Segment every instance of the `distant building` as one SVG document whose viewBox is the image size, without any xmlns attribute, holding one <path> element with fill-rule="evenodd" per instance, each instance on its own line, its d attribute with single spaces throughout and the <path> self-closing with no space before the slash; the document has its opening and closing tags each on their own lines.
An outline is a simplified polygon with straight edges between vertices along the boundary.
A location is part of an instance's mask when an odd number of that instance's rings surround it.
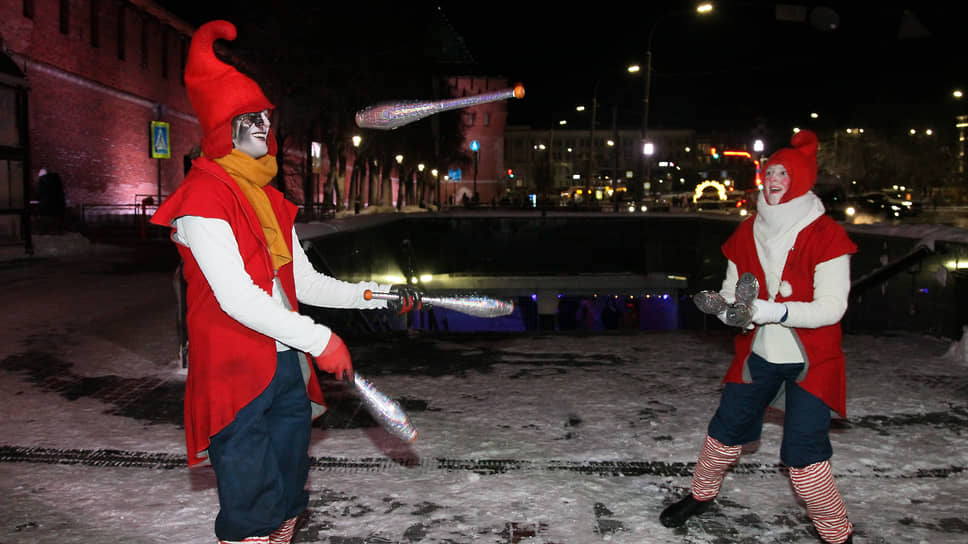
<svg viewBox="0 0 968 544">
<path fill-rule="evenodd" d="M 24 219 L 31 200 L 35 200 L 40 169 L 57 174 L 62 181 L 66 209 L 83 222 L 95 213 L 137 214 L 146 201 L 148 213 L 180 184 L 192 159 L 197 156 L 202 132 L 187 95 L 183 75 L 194 27 L 150 0 L 103 1 L 83 2 L 0 2 L 0 242 L 11 243 L 24 239 L 30 226 Z M 499 173 L 503 170 L 503 132 L 508 110 L 503 101 L 463 109 L 467 163 L 451 166 L 461 179 L 446 181 L 447 172 L 440 172 L 442 201 L 474 198 L 474 154 L 469 147 L 471 140 L 479 143 L 476 186 L 481 202 L 489 202 L 504 192 Z M 468 74 L 467 66 L 474 63 L 460 37 L 440 12 L 428 51 L 443 74 L 463 74 L 440 77 L 450 96 L 459 97 L 485 93 L 510 86 L 505 79 Z M 316 203 L 322 196 L 304 194 L 301 174 L 286 171 L 286 194 L 298 203 Z M 314 172 L 324 180 L 330 163 L 324 148 L 318 157 L 314 155 Z M 293 160 L 305 162 L 306 150 L 285 148 Z M 161 142 L 167 158 L 153 158 L 150 150 Z M 152 121 L 167 124 L 157 129 L 152 128 Z"/>
<path fill-rule="evenodd" d="M 562 199 L 572 198 L 578 189 L 599 191 L 598 198 L 608 198 L 608 191 L 624 192 L 627 200 L 634 192 L 634 183 L 642 183 L 642 195 L 689 193 L 705 180 L 727 180 L 738 190 L 750 189 L 755 183 L 756 156 L 743 145 L 730 146 L 727 136 L 719 134 L 700 134 L 690 129 L 654 129 L 649 134 L 655 152 L 646 162 L 642 160 L 642 142 L 640 129 L 596 129 L 593 136 L 589 129 L 537 129 L 527 126 L 509 126 L 505 132 L 505 165 L 516 174 L 505 183 L 509 193 L 540 193 L 544 188 L 546 198 L 567 205 Z"/>
<path fill-rule="evenodd" d="M 29 85 L 22 71 L 14 62 L 0 53 L 0 245 L 23 243 L 26 252 L 32 252 L 32 247 L 27 212 L 30 189 L 29 154 L 27 123 L 27 97 Z"/>
<path fill-rule="evenodd" d="M 504 138 L 507 115 L 507 101 L 502 100 L 462 109 L 465 138 L 461 148 L 465 150 L 469 159 L 467 166 L 459 165 L 452 165 L 450 172 L 459 172 L 460 180 L 449 179 L 444 183 L 448 193 L 441 198 L 446 202 L 460 203 L 465 195 L 473 201 L 475 188 L 480 203 L 487 204 L 500 199 L 504 192 L 503 176 L 505 161 L 505 143 Z M 505 79 L 473 76 L 455 76 L 447 79 L 451 96 L 460 97 L 479 95 L 509 88 L 511 84 Z M 479 148 L 476 152 L 470 147 L 474 141 Z"/>
<path fill-rule="evenodd" d="M 593 135 L 589 129 L 558 129 L 538 130 L 523 126 L 513 126 L 508 129 L 506 136 L 508 149 L 506 154 L 508 167 L 520 171 L 522 175 L 515 177 L 533 181 L 550 175 L 550 187 L 556 190 L 573 186 L 590 186 L 607 185 L 629 187 L 636 179 L 645 181 L 646 175 L 641 158 L 641 132 L 637 129 L 596 129 Z M 695 146 L 695 135 L 692 130 L 652 130 L 651 137 L 657 151 L 652 162 L 667 161 L 682 162 L 688 154 L 687 149 Z"/>
<path fill-rule="evenodd" d="M 33 199 L 38 171 L 42 168 L 61 177 L 66 206 L 77 214 L 84 205 L 137 206 L 146 198 L 169 194 L 185 176 L 183 159 L 202 136 L 187 96 L 182 77 L 193 28 L 148 0 L 122 2 L 93 0 L 89 2 L 0 2 L 0 38 L 2 61 L 19 69 L 26 91 L 23 104 L 17 106 L 17 116 L 26 113 L 26 135 L 20 167 L 28 178 L 27 199 Z M 170 159 L 151 158 L 151 145 L 162 145 Z M 11 103 L 6 99 L 0 105 L 0 119 L 11 119 Z M 167 123 L 167 134 L 151 134 L 151 121 Z M 8 193 L 19 182 L 5 177 L 0 183 Z M 2 234 L 12 236 L 7 228 Z"/>
</svg>

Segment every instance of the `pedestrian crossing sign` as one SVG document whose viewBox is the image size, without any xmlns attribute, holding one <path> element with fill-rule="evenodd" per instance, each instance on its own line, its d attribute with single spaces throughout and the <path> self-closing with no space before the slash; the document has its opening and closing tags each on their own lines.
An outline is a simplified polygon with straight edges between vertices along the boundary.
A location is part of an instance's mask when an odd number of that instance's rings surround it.
<svg viewBox="0 0 968 544">
<path fill-rule="evenodd" d="M 170 141 L 170 136 L 169 123 L 157 121 L 152 121 L 150 133 L 151 158 L 171 158 Z"/>
</svg>

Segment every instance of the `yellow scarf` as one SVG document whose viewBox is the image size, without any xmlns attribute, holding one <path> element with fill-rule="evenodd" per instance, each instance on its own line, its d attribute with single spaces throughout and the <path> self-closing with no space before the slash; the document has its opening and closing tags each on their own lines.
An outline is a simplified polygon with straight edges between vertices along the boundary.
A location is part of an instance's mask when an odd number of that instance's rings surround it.
<svg viewBox="0 0 968 544">
<path fill-rule="evenodd" d="M 281 231 L 278 221 L 267 196 L 262 188 L 274 178 L 278 169 L 275 156 L 268 155 L 255 159 L 234 148 L 229 155 L 214 159 L 235 181 L 253 208 L 263 229 L 275 271 L 292 261 L 292 257 Z"/>
</svg>

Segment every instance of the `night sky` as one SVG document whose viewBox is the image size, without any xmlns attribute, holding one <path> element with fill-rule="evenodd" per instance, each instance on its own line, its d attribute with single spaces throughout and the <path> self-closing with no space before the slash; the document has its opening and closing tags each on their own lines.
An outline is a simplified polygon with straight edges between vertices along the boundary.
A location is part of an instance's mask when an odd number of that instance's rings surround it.
<svg viewBox="0 0 968 544">
<path fill-rule="evenodd" d="M 793 124 L 818 128 L 884 123 L 947 123 L 963 104 L 952 99 L 952 89 L 965 85 L 964 41 L 959 38 L 968 22 L 968 7 L 943 7 L 941 2 L 799 2 L 805 21 L 778 21 L 775 2 L 718 2 L 715 14 L 701 17 L 692 14 L 693 2 L 652 1 L 628 4 L 621 2 L 541 3 L 486 3 L 448 0 L 417 5 L 439 7 L 467 45 L 481 73 L 523 82 L 528 90 L 525 100 L 509 102 L 510 123 L 528 123 L 540 127 L 566 117 L 574 127 L 586 123 L 574 111 L 575 104 L 589 104 L 598 81 L 599 125 L 610 125 L 613 109 L 619 126 L 631 128 L 641 126 L 644 77 L 626 73 L 626 65 L 643 61 L 648 34 L 653 27 L 653 71 L 650 114 L 650 127 L 746 131 L 765 125 L 784 129 Z M 391 15 L 380 11 L 381 2 L 360 2 L 358 7 L 342 5 L 333 8 L 334 20 L 322 23 L 320 31 L 365 36 L 376 31 L 405 34 Z M 231 2 L 214 1 L 184 9 L 183 2 L 159 2 L 196 25 L 213 18 L 230 19 L 247 0 Z M 810 112 L 820 112 L 821 120 L 809 121 Z M 271 11 L 272 4 L 250 3 Z"/>
</svg>

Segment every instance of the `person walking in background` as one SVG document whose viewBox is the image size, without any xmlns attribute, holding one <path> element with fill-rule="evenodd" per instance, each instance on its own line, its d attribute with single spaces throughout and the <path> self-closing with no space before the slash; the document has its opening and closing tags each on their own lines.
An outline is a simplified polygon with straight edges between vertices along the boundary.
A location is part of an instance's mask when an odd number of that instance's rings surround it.
<svg viewBox="0 0 968 544">
<path fill-rule="evenodd" d="M 187 319 L 189 359 L 185 401 L 185 430 L 189 466 L 211 463 L 216 476 L 220 509 L 214 527 L 219 542 L 290 543 L 297 519 L 307 506 L 308 452 L 312 420 L 326 410 L 317 377 L 305 354 L 309 355 L 320 370 L 351 381 L 354 375 L 350 354 L 342 339 L 327 327 L 298 312 L 298 303 L 336 308 L 389 309 L 402 313 L 420 307 L 420 294 L 406 286 L 379 285 L 373 282 L 347 283 L 316 272 L 301 247 L 294 226 L 297 207 L 269 184 L 277 174 L 276 147 L 269 117 L 273 106 L 254 81 L 215 57 L 213 46 L 216 39 L 235 40 L 237 30 L 229 21 L 212 21 L 200 27 L 193 36 L 186 67 L 185 86 L 204 133 L 201 152 L 180 187 L 159 207 L 151 222 L 172 228 L 172 238 L 182 258 L 187 289 Z M 397 292 L 401 297 L 390 302 L 363 299 L 365 290 Z"/>
<path fill-rule="evenodd" d="M 758 281 L 758 293 L 752 305 L 752 322 L 736 337 L 734 357 L 725 377 L 719 407 L 709 424 L 694 472 L 690 494 L 666 508 L 659 517 L 665 527 L 680 527 L 691 517 L 705 512 L 718 494 L 726 472 L 740 457 L 742 445 L 760 439 L 765 410 L 772 405 L 785 411 L 780 459 L 788 468 L 793 489 L 802 500 L 823 543 L 838 544 L 852 541 L 853 528 L 831 470 L 832 447 L 829 438 L 831 411 L 846 417 L 845 355 L 842 350 L 840 321 L 846 310 L 850 283 L 849 257 L 858 249 L 840 225 L 824 213 L 823 202 L 811 191 L 816 180 L 818 139 L 812 131 L 803 130 L 792 136 L 792 148 L 779 149 L 766 163 L 765 180 L 755 215 L 743 222 L 721 248 L 728 261 L 726 275 L 720 294 L 730 304 L 736 299 L 737 280 L 750 272 Z"/>
<path fill-rule="evenodd" d="M 38 172 L 38 179 L 36 192 L 37 202 L 37 215 L 41 217 L 42 226 L 39 230 L 41 234 L 61 234 L 63 230 L 66 207 L 66 200 L 60 175 L 55 172 L 51 172 L 42 167 Z"/>
</svg>

